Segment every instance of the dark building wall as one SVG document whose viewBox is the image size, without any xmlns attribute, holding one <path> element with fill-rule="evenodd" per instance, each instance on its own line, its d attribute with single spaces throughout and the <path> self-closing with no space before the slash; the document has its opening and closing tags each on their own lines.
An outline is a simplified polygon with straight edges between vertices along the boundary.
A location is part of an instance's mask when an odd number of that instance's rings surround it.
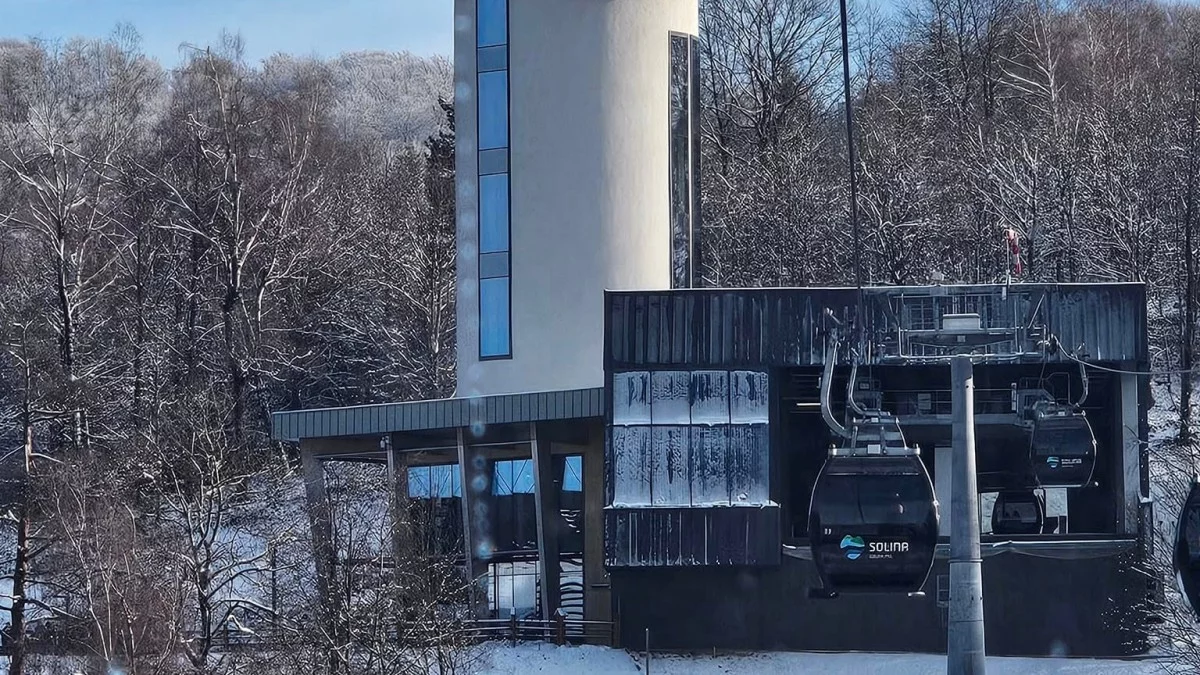
<svg viewBox="0 0 1200 675">
<path fill-rule="evenodd" d="M 618 599 L 622 645 L 642 645 L 649 627 L 652 648 L 671 650 L 747 649 L 923 652 L 944 654 L 946 646 L 946 609 L 938 605 L 937 577 L 948 574 L 948 561 L 936 560 L 923 597 L 887 595 L 847 595 L 831 600 L 810 600 L 805 593 L 819 582 L 812 562 L 785 557 L 781 566 L 766 568 L 613 569 L 613 590 Z M 1004 553 L 984 560 L 986 643 L 989 655 L 1059 655 L 1120 656 L 1145 652 L 1147 638 L 1134 609 L 1145 589 L 1144 576 L 1132 569 L 1128 555 L 1067 561 Z"/>
<path fill-rule="evenodd" d="M 781 557 L 780 532 L 780 510 L 777 505 L 759 507 L 723 507 L 611 508 L 606 510 L 605 527 L 605 562 L 608 567 L 642 566 L 777 565 Z"/>
</svg>

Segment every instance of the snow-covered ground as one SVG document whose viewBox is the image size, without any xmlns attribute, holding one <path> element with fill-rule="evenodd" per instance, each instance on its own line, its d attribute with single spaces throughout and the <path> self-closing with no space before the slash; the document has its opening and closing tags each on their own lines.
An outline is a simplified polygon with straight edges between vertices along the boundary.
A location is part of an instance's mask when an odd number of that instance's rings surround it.
<svg viewBox="0 0 1200 675">
<path fill-rule="evenodd" d="M 843 654 L 791 653 L 757 653 L 743 655 L 695 656 L 653 655 L 650 664 L 651 675 L 704 675 L 820 673 L 824 675 L 940 675 L 946 672 L 945 656 L 936 655 L 847 653 Z M 642 656 L 615 649 L 594 646 L 562 647 L 539 643 L 527 643 L 515 646 L 495 645 L 486 648 L 471 671 L 473 675 L 528 675 L 547 673 L 576 675 L 631 674 L 645 672 Z M 1117 675 L 1160 675 L 1166 671 L 1162 664 L 1151 661 L 1112 661 L 1077 659 L 1008 658 L 990 657 L 987 666 L 989 675 L 1041 675 L 1062 674 Z"/>
</svg>

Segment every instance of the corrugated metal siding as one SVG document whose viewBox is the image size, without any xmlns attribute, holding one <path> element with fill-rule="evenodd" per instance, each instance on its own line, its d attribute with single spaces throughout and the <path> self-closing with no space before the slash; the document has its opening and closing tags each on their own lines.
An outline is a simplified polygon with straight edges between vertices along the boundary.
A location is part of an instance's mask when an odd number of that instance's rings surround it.
<svg viewBox="0 0 1200 675">
<path fill-rule="evenodd" d="M 351 407 L 279 412 L 272 414 L 272 436 L 274 440 L 295 441 L 304 438 L 372 435 L 399 432 L 467 427 L 479 422 L 484 425 L 603 417 L 605 408 L 602 388 L 505 395 L 468 399 L 452 399 L 384 404 Z"/>
<path fill-rule="evenodd" d="M 782 547 L 780 532 L 780 508 L 774 505 L 755 508 L 748 507 L 605 509 L 605 557 L 607 567 L 769 566 L 780 564 Z"/>
<path fill-rule="evenodd" d="M 1147 361 L 1147 329 L 1145 288 L 1141 285 L 1124 284 L 1113 286 L 1100 285 L 1063 287 L 1059 293 L 1047 293 L 1043 316 L 1064 347 L 1073 350 L 1084 345 L 1091 361 Z"/>
<path fill-rule="evenodd" d="M 610 371 L 653 366 L 742 367 L 817 365 L 823 362 L 824 335 L 829 323 L 824 315 L 826 308 L 847 325 L 857 312 L 858 294 L 854 288 L 804 288 L 796 289 L 681 290 L 645 292 L 611 292 L 606 295 L 606 369 Z M 945 311 L 951 307 L 980 312 L 987 327 L 1008 327 L 1024 323 L 1030 312 L 1070 350 L 1084 344 L 1093 360 L 1143 362 L 1147 359 L 1145 285 L 1131 284 L 1024 284 L 1007 287 L 1013 298 L 1001 301 L 1002 286 L 879 287 L 863 289 L 867 331 L 890 336 L 900 322 L 909 323 L 911 319 L 897 315 L 897 306 L 919 304 L 925 298 Z"/>
</svg>

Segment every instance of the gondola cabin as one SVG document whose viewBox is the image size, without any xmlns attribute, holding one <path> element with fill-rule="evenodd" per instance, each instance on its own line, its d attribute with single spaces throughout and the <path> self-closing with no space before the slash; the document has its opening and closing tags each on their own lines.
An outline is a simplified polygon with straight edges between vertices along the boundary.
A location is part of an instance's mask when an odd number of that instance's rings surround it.
<svg viewBox="0 0 1200 675">
<path fill-rule="evenodd" d="M 997 496 L 992 511 L 991 521 L 993 533 L 999 535 L 1032 535 L 1041 533 L 1045 525 L 1046 514 L 1044 501 L 1033 491 L 1002 491 Z"/>
<path fill-rule="evenodd" d="M 1042 406 L 1036 411 L 1030 439 L 1030 458 L 1037 485 L 1043 487 L 1082 487 L 1091 483 L 1096 462 L 1097 444 L 1090 424 L 1083 412 L 1071 410 L 1063 406 Z"/>
<path fill-rule="evenodd" d="M 830 456 L 820 473 L 812 494 L 809 531 L 814 562 L 826 589 L 835 593 L 914 593 L 922 588 L 931 568 L 937 543 L 939 516 L 932 483 L 916 453 L 904 456 Z"/>
<path fill-rule="evenodd" d="M 1193 482 L 1177 522 L 1174 557 L 1174 569 L 1178 588 L 1188 602 L 1194 613 L 1200 615 L 1200 483 Z"/>
</svg>

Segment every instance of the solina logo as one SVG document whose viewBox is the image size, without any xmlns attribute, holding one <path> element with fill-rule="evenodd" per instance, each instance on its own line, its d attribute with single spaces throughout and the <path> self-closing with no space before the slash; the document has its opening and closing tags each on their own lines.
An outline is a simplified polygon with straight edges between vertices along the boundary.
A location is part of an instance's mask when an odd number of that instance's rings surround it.
<svg viewBox="0 0 1200 675">
<path fill-rule="evenodd" d="M 1047 464 L 1051 469 L 1055 469 L 1059 468 L 1060 464 L 1060 459 L 1056 456 L 1051 456 L 1046 459 Z"/>
<path fill-rule="evenodd" d="M 845 535 L 841 541 L 840 546 L 844 551 L 847 558 L 851 560 L 856 560 L 861 556 L 866 546 L 862 538 L 857 536 L 849 535 Z"/>
</svg>

